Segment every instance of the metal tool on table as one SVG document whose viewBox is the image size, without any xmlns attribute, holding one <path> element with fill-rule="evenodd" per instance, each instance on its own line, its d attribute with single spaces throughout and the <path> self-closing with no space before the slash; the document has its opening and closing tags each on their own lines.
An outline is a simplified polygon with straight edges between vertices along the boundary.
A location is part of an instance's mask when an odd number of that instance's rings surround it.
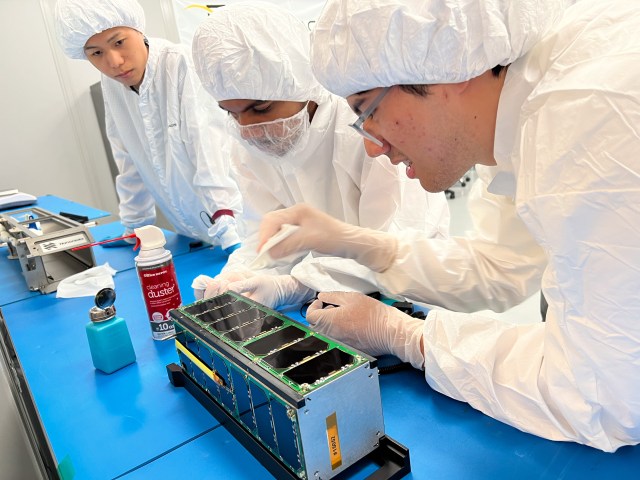
<svg viewBox="0 0 640 480">
<path fill-rule="evenodd" d="M 94 242 L 87 225 L 40 208 L 34 207 L 0 214 L 0 227 L 6 234 L 9 251 L 8 258 L 19 260 L 23 274 L 31 291 L 39 291 L 44 294 L 55 291 L 59 282 L 65 278 L 96 266 L 96 261 L 91 248 L 73 252 L 72 248 Z"/>
</svg>

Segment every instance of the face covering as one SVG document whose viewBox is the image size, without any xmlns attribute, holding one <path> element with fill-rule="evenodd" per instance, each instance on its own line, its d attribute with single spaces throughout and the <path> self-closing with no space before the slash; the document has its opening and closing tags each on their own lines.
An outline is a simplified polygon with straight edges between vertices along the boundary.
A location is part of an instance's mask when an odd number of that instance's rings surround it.
<svg viewBox="0 0 640 480">
<path fill-rule="evenodd" d="M 304 149 L 308 141 L 310 124 L 307 103 L 299 112 L 290 117 L 249 125 L 239 125 L 234 119 L 230 117 L 231 128 L 242 141 L 268 155 L 284 160 L 291 158 Z"/>
</svg>

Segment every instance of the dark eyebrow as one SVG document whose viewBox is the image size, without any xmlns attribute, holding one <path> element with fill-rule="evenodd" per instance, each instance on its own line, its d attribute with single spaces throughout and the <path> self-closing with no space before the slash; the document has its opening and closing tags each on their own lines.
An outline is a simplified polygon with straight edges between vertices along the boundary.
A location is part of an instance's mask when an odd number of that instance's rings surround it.
<svg viewBox="0 0 640 480">
<path fill-rule="evenodd" d="M 355 102 L 352 108 L 352 109 L 357 115 L 361 115 L 363 113 L 360 109 L 365 100 L 366 99 L 359 97 Z M 351 95 L 353 95 L 359 96 L 371 91 L 371 89 L 367 89 L 369 90 L 365 90 L 357 92 Z"/>
<path fill-rule="evenodd" d="M 239 112 L 235 112 L 238 113 L 243 113 L 257 106 L 267 103 L 271 102 L 271 100 L 256 100 L 248 105 L 242 110 Z M 221 109 L 226 111 L 229 112 L 227 109 L 219 105 Z"/>
<path fill-rule="evenodd" d="M 124 33 L 120 31 L 119 31 L 117 32 L 116 32 L 111 36 L 107 39 L 106 43 L 110 43 L 117 37 L 121 35 L 124 35 Z M 85 45 L 84 50 L 97 49 L 100 47 Z"/>
<path fill-rule="evenodd" d="M 362 98 L 358 98 L 354 103 L 352 107 L 352 109 L 357 115 L 361 115 L 363 113 L 360 109 L 360 108 L 364 102 L 364 99 Z"/>
</svg>

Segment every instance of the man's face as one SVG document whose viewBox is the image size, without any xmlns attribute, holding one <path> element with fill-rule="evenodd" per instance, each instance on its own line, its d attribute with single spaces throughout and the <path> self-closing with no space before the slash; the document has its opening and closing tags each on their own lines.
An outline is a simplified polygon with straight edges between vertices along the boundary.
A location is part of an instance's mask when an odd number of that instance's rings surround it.
<svg viewBox="0 0 640 480">
<path fill-rule="evenodd" d="M 307 107 L 307 102 L 257 100 L 232 99 L 218 102 L 219 106 L 229 114 L 237 123 L 237 130 L 242 140 L 272 156 L 281 157 L 287 154 L 303 137 L 308 128 L 312 112 L 305 118 L 303 109 L 312 110 L 316 104 L 311 101 Z"/>
<path fill-rule="evenodd" d="M 428 95 L 423 96 L 407 92 L 396 86 L 391 88 L 371 115 L 363 124 L 364 129 L 382 142 L 381 147 L 365 138 L 365 148 L 369 156 L 387 155 L 394 165 L 403 163 L 407 166 L 406 171 L 408 178 L 418 178 L 424 189 L 430 192 L 439 192 L 448 188 L 461 178 L 475 163 L 483 163 L 481 150 L 475 130 L 469 128 L 468 120 L 470 113 L 466 108 L 461 93 L 460 84 L 430 86 Z M 357 114 L 363 113 L 382 89 L 377 88 L 347 97 L 348 103 Z"/>
<path fill-rule="evenodd" d="M 143 81 L 148 55 L 148 51 L 142 33 L 128 27 L 115 27 L 92 36 L 85 45 L 84 49 L 88 60 L 103 74 L 129 87 L 138 88 Z"/>
<path fill-rule="evenodd" d="M 283 101 L 261 100 L 233 99 L 218 102 L 219 106 L 235 119 L 239 125 L 244 126 L 267 122 L 290 117 L 296 114 L 305 106 L 306 102 Z"/>
</svg>

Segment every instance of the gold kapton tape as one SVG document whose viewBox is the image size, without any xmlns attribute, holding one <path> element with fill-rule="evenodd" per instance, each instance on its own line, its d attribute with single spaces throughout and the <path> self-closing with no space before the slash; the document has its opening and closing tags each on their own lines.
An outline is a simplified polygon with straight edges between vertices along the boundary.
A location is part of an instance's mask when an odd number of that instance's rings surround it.
<svg viewBox="0 0 640 480">
<path fill-rule="evenodd" d="M 221 386 L 225 386 L 224 380 L 219 376 L 215 370 L 213 370 L 207 366 L 190 351 L 180 342 L 177 339 L 175 342 L 176 348 L 180 351 L 186 356 L 202 371 L 210 378 L 215 382 Z"/>
<path fill-rule="evenodd" d="M 329 450 L 330 459 L 332 470 L 334 470 L 342 465 L 342 459 L 336 413 L 334 412 L 326 418 L 327 437 Z"/>
</svg>

